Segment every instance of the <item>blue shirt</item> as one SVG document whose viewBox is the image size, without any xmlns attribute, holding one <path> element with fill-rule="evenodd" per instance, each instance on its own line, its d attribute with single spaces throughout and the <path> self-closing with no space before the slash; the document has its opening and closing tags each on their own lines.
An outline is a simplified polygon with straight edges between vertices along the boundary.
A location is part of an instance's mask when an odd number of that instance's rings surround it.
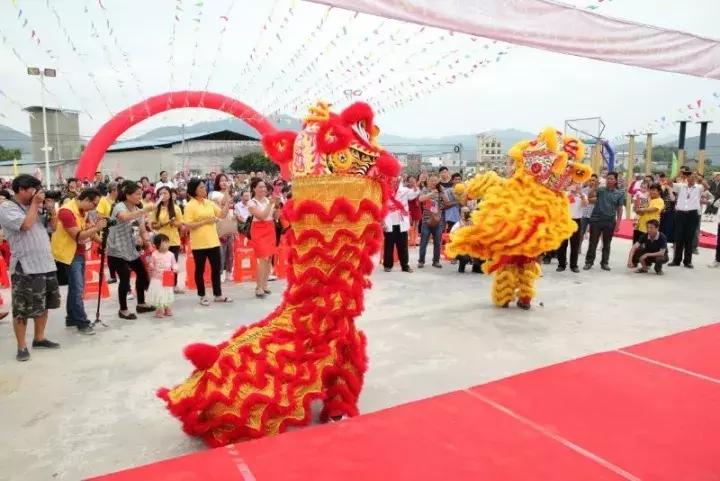
<svg viewBox="0 0 720 481">
<path fill-rule="evenodd" d="M 605 187 L 600 187 L 597 191 L 597 199 L 591 217 L 591 221 L 615 221 L 617 216 L 617 209 L 624 206 L 625 202 L 625 192 L 617 188 L 612 190 L 610 190 Z"/>
</svg>

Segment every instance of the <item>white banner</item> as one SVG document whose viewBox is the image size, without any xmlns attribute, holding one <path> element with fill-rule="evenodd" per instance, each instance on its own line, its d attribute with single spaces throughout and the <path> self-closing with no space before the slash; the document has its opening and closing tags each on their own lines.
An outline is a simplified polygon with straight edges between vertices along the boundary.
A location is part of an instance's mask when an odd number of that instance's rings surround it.
<svg viewBox="0 0 720 481">
<path fill-rule="evenodd" d="M 701 37 L 693 34 L 607 17 L 569 5 L 541 0 L 309 0 L 314 2 L 379 16 L 426 25 L 550 51 L 633 66 L 711 78 L 720 79 L 720 41 Z"/>
</svg>

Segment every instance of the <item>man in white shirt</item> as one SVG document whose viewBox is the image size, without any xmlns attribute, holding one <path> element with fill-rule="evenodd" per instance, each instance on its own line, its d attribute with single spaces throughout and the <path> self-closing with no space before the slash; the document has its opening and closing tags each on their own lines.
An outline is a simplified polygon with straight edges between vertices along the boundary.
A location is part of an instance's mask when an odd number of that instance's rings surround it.
<svg viewBox="0 0 720 481">
<path fill-rule="evenodd" d="M 243 191 L 241 195 L 240 199 L 234 206 L 234 210 L 236 218 L 241 222 L 244 223 L 250 215 L 248 208 L 248 203 L 251 197 L 250 191 Z"/>
<path fill-rule="evenodd" d="M 577 229 L 570 238 L 563 241 L 557 252 L 558 264 L 556 271 L 561 272 L 566 270 L 567 264 L 567 252 L 568 244 L 570 247 L 570 268 L 572 272 L 579 273 L 578 260 L 582 237 L 581 226 L 581 222 L 584 211 L 584 206 L 588 204 L 587 195 L 583 193 L 582 189 L 580 184 L 575 184 L 568 193 L 569 208 L 571 217 L 577 226 Z"/>
<path fill-rule="evenodd" d="M 401 177 L 394 180 L 396 188 L 394 196 L 390 199 L 388 212 L 384 221 L 384 253 L 383 260 L 384 270 L 387 272 L 391 271 L 393 266 L 393 251 L 396 247 L 401 267 L 403 272 L 413 272 L 409 265 L 408 240 L 408 231 L 410 224 L 410 220 L 408 208 L 408 201 L 417 198 L 420 193 L 418 188 L 411 189 L 402 185 Z"/>
<path fill-rule="evenodd" d="M 174 183 L 168 179 L 168 175 L 167 171 L 161 171 L 159 175 L 160 177 L 160 181 L 155 184 L 155 191 L 162 187 L 166 187 L 170 189 L 174 189 L 175 187 Z"/>
<path fill-rule="evenodd" d="M 682 263 L 686 268 L 693 268 L 692 259 L 694 237 L 700 221 L 702 186 L 698 184 L 696 174 L 692 173 L 688 167 L 682 167 L 682 175 L 686 182 L 673 184 L 676 195 L 675 222 L 675 248 L 673 260 L 668 266 L 678 266 Z"/>
</svg>

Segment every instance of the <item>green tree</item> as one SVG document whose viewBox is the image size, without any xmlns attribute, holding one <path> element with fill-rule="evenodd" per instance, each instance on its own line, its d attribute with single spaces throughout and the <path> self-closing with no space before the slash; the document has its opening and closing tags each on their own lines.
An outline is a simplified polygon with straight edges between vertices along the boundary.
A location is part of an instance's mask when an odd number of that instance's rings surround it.
<svg viewBox="0 0 720 481">
<path fill-rule="evenodd" d="M 658 145 L 653 147 L 652 153 L 653 161 L 659 163 L 664 163 L 670 165 L 672 162 L 673 154 L 677 155 L 677 148 L 662 145 Z"/>
<path fill-rule="evenodd" d="M 21 155 L 21 149 L 6 149 L 0 146 L 0 161 L 6 161 L 11 160 L 20 159 Z"/>
<path fill-rule="evenodd" d="M 279 169 L 276 164 L 275 164 L 263 154 L 258 152 L 254 152 L 243 155 L 235 156 L 229 167 L 231 171 L 240 172 L 254 172 L 263 171 L 267 173 L 277 173 Z"/>
</svg>

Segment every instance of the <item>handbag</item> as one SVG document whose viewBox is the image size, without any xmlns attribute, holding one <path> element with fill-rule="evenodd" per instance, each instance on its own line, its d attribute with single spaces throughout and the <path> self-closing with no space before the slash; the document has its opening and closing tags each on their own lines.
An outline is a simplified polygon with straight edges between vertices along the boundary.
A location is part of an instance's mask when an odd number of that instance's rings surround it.
<svg viewBox="0 0 720 481">
<path fill-rule="evenodd" d="M 238 232 L 248 239 L 251 239 L 251 227 L 253 219 L 253 215 L 249 215 L 246 219 L 244 223 L 242 223 L 238 224 Z"/>
<path fill-rule="evenodd" d="M 229 218 L 222 219 L 217 222 L 217 231 L 219 237 L 223 237 L 234 234 L 238 231 L 238 224 L 237 220 L 233 217 L 227 217 Z"/>
</svg>

